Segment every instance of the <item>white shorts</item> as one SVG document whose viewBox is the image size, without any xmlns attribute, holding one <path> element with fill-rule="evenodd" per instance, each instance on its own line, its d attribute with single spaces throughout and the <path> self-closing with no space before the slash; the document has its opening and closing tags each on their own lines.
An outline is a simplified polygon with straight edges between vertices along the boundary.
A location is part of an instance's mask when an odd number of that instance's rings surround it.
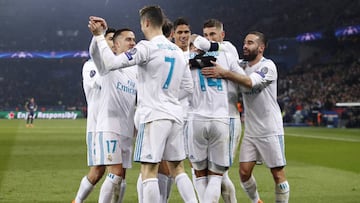
<svg viewBox="0 0 360 203">
<path fill-rule="evenodd" d="M 230 137 L 230 119 L 220 119 L 216 120 L 188 120 L 188 130 L 186 136 L 188 141 L 189 155 L 189 159 L 192 163 L 195 170 L 202 170 L 207 166 L 203 164 L 205 160 L 214 164 L 218 166 L 225 167 L 231 166 L 233 159 L 233 145 L 234 137 Z"/>
<path fill-rule="evenodd" d="M 133 138 L 120 135 L 115 133 L 109 132 L 99 132 L 95 133 L 88 133 L 87 138 L 88 154 L 87 152 L 88 166 L 110 165 L 119 164 L 123 164 L 123 168 L 131 168 L 132 166 Z"/>
<path fill-rule="evenodd" d="M 242 130 L 241 126 L 241 122 L 240 117 L 236 118 L 230 118 L 230 138 L 233 138 L 233 142 L 232 140 L 233 145 L 232 154 L 234 158 L 235 156 L 240 142 L 241 136 L 241 130 Z"/>
<path fill-rule="evenodd" d="M 164 119 L 160 120 L 156 120 L 151 122 L 141 124 L 140 123 L 136 140 L 134 155 L 134 161 L 138 162 L 153 163 L 158 163 L 162 160 L 171 161 L 181 161 L 186 158 L 185 153 L 184 141 L 183 132 L 183 125 L 172 120 Z"/>
<path fill-rule="evenodd" d="M 184 120 L 183 133 L 184 141 L 184 145 L 186 157 L 189 157 L 189 153 L 188 142 L 188 121 L 186 120 Z"/>
<path fill-rule="evenodd" d="M 239 162 L 251 162 L 261 160 L 266 164 L 268 168 L 272 168 L 284 166 L 286 165 L 285 153 L 284 152 L 285 147 L 284 142 L 284 135 L 277 135 L 279 136 L 257 137 L 252 137 L 244 136 L 240 147 L 240 151 Z"/>
</svg>

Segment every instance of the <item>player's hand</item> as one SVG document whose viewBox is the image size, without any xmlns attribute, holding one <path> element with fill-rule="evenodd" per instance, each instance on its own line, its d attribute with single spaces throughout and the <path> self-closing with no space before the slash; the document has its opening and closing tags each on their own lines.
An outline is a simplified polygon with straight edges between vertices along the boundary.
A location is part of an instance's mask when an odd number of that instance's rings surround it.
<svg viewBox="0 0 360 203">
<path fill-rule="evenodd" d="M 106 20 L 100 17 L 95 16 L 91 16 L 90 15 L 89 20 L 96 22 L 100 22 L 102 27 L 103 27 L 104 30 L 107 30 L 108 26 L 107 27 L 107 22 L 105 21 Z"/>
<path fill-rule="evenodd" d="M 201 69 L 201 72 L 205 77 L 210 78 L 223 78 L 227 70 L 226 70 L 220 66 L 220 65 L 213 61 L 210 62 L 215 65 L 212 67 L 206 67 Z"/>
<path fill-rule="evenodd" d="M 106 30 L 107 29 L 107 25 L 106 21 L 102 18 L 94 16 L 90 16 L 89 18 L 89 22 L 88 26 L 90 31 L 91 31 L 94 36 L 102 35 Z"/>
</svg>

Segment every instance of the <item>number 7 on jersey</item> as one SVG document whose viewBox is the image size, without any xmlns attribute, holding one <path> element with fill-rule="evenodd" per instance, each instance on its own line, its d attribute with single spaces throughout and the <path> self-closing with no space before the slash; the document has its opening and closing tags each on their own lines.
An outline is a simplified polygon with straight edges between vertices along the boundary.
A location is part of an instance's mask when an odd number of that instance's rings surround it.
<svg viewBox="0 0 360 203">
<path fill-rule="evenodd" d="M 165 57 L 165 62 L 169 62 L 170 64 L 170 69 L 166 80 L 163 86 L 163 89 L 168 89 L 169 85 L 171 81 L 174 67 L 175 59 L 176 58 L 169 57 Z"/>
</svg>

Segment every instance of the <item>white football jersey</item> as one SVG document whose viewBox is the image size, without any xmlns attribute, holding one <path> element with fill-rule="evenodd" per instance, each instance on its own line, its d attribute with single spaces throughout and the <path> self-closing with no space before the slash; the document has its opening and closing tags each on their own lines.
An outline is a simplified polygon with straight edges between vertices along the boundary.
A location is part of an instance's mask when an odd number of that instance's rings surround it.
<svg viewBox="0 0 360 203">
<path fill-rule="evenodd" d="M 201 69 L 192 69 L 191 71 L 194 82 L 194 92 L 190 98 L 190 107 L 189 111 L 188 116 L 194 119 L 199 119 L 203 118 L 208 119 L 213 119 L 235 117 L 239 115 L 236 104 L 238 99 L 238 85 L 231 81 L 223 79 L 217 78 L 205 78 L 201 73 Z M 220 64 L 223 68 L 242 74 L 244 74 L 243 69 L 239 66 L 237 62 L 237 58 L 230 52 L 222 51 L 213 51 L 209 52 L 205 52 L 204 56 L 213 56 L 217 59 L 216 63 Z"/>
<path fill-rule="evenodd" d="M 213 53 L 213 55 L 216 55 L 217 61 L 222 67 L 241 74 L 245 74 L 244 70 L 237 63 L 239 55 L 235 47 L 232 43 L 228 41 L 218 42 L 211 42 L 202 36 L 198 36 L 194 42 L 194 46 L 199 49 L 207 51 L 209 50 L 211 51 L 207 53 Z M 237 108 L 239 86 L 238 84 L 228 80 L 221 80 L 221 82 L 227 84 L 227 90 L 226 88 L 228 98 L 227 100 L 228 104 L 227 109 L 228 107 L 228 116 L 232 118 L 239 118 L 239 112 Z M 207 81 L 215 80 L 220 81 L 220 79 L 214 79 L 208 78 Z M 219 105 L 223 105 L 225 104 L 219 101 Z M 197 75 L 199 75 L 200 70 L 197 70 Z M 194 78 L 196 73 L 192 72 Z"/>
<path fill-rule="evenodd" d="M 184 119 L 187 119 L 187 114 L 189 107 L 189 98 L 190 97 L 186 96 L 181 99 L 180 100 L 181 105 L 183 108 L 183 115 Z M 188 62 L 190 57 L 190 52 L 188 51 L 184 51 L 183 54 L 184 54 L 184 58 L 187 63 L 187 67 L 189 70 L 189 66 Z M 190 81 L 187 81 L 191 83 L 193 82 L 192 79 L 191 74 L 190 77 L 189 77 L 184 78 Z"/>
<path fill-rule="evenodd" d="M 242 88 L 244 104 L 245 118 L 245 132 L 244 136 L 261 137 L 277 135 L 284 135 L 282 116 L 277 100 L 277 70 L 275 65 L 271 59 L 262 58 L 258 63 L 250 67 L 246 64 L 245 72 L 251 79 L 253 86 L 251 89 L 246 89 Z"/>
<path fill-rule="evenodd" d="M 90 59 L 84 63 L 82 71 L 83 83 L 83 87 L 87 103 L 87 132 L 95 132 L 96 126 L 96 118 L 98 110 L 98 104 L 100 92 L 99 75 L 97 71 L 97 69 L 93 61 L 93 60 Z"/>
<path fill-rule="evenodd" d="M 240 89 L 239 91 L 240 86 L 236 83 L 232 82 L 229 81 L 228 98 L 229 96 L 229 116 L 232 118 L 239 118 L 240 114 L 237 105 L 239 99 L 239 95 Z M 235 63 L 238 61 L 239 57 L 236 47 L 230 42 L 228 41 L 224 41 L 219 43 L 219 51 L 223 51 L 227 53 L 228 58 L 231 58 L 231 63 Z M 236 66 L 236 68 L 235 72 L 245 75 L 245 73 L 241 66 L 234 65 L 232 66 Z M 231 54 L 233 55 L 231 57 L 230 53 Z M 236 62 L 232 61 L 235 60 Z"/>
<path fill-rule="evenodd" d="M 111 132 L 119 134 L 125 136 L 130 137 L 134 137 L 134 117 L 136 101 L 137 87 L 137 66 L 130 67 L 113 71 L 109 71 L 100 77 L 101 91 L 99 99 L 99 107 L 97 121 L 96 132 Z"/>
<path fill-rule="evenodd" d="M 108 70 L 123 68 L 134 65 L 138 65 L 138 98 L 137 109 L 135 115 L 135 121 L 138 125 L 139 122 L 143 123 L 161 119 L 170 119 L 181 123 L 183 120 L 183 112 L 179 100 L 188 94 L 192 92 L 193 84 L 187 78 L 191 77 L 190 71 L 184 58 L 182 50 L 173 43 L 168 40 L 162 35 L 156 36 L 149 41 L 145 40 L 140 41 L 134 48 L 116 57 L 106 43 L 104 36 L 95 36 L 99 52 L 99 56 L 91 55 L 100 59 L 104 67 Z"/>
</svg>

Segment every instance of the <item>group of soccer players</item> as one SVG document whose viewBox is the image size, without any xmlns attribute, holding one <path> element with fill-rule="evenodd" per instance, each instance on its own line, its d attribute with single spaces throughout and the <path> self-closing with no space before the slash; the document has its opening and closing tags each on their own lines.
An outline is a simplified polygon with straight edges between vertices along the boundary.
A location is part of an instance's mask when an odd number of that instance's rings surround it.
<svg viewBox="0 0 360 203">
<path fill-rule="evenodd" d="M 259 32 L 250 32 L 244 40 L 243 53 L 244 59 L 240 60 L 235 47 L 229 42 L 224 40 L 225 34 L 222 23 L 214 18 L 205 22 L 203 28 L 204 37 L 192 34 L 189 23 L 181 17 L 173 22 L 173 33 L 168 37 L 173 39 L 174 43 L 164 36 L 165 32 L 165 16 L 160 6 L 146 6 L 139 11 L 141 28 L 146 40 L 142 40 L 135 45 L 135 34 L 129 29 L 113 30 L 109 29 L 105 20 L 91 15 L 88 26 L 93 36 L 89 49 L 91 58 L 83 67 L 83 85 L 88 104 L 87 137 L 89 173 L 82 179 L 74 203 L 83 202 L 107 169 L 107 175 L 101 187 L 99 198 L 99 202 L 122 202 L 126 186 L 125 177 L 126 168 L 130 168 L 132 160 L 141 163 L 141 169 L 137 185 L 138 202 L 168 202 L 172 183 L 174 181 L 184 202 L 218 202 L 221 195 L 225 202 L 237 202 L 235 188 L 227 173 L 231 165 L 240 139 L 241 129 L 240 116 L 236 106 L 239 94 L 243 95 L 245 114 L 245 132 L 240 148 L 240 184 L 253 203 L 261 202 L 252 171 L 257 161 L 263 162 L 270 168 L 275 184 L 275 196 L 276 202 L 288 203 L 290 188 L 285 176 L 284 135 L 280 110 L 276 100 L 276 88 L 277 72 L 275 64 L 262 56 L 267 43 L 264 35 Z M 193 172 L 192 182 L 185 172 L 184 161 L 187 157 Z M 134 154 L 132 147 L 136 136 Z"/>
</svg>

